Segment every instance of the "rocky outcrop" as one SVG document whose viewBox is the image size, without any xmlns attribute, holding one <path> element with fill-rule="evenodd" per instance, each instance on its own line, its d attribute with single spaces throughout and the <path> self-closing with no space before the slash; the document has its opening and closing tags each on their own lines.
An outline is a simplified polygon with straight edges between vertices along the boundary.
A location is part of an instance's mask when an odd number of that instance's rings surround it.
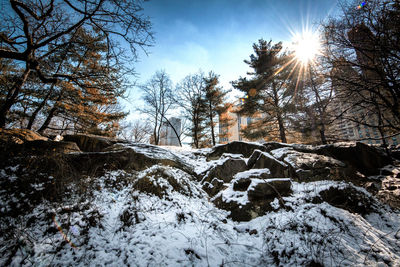
<svg viewBox="0 0 400 267">
<path fill-rule="evenodd" d="M 63 136 L 63 140 L 65 141 L 74 142 L 77 144 L 81 151 L 88 152 L 100 152 L 118 142 L 116 140 L 109 138 L 100 136 L 85 134 L 77 134 L 75 135 L 67 135 Z"/>
<path fill-rule="evenodd" d="M 210 169 L 203 180 L 208 182 L 212 180 L 213 178 L 217 178 L 221 180 L 226 183 L 230 182 L 233 179 L 234 175 L 238 173 L 246 170 L 247 168 L 246 162 L 242 159 L 238 158 L 224 158 L 226 159 L 222 160 L 217 164 Z"/>
<path fill-rule="evenodd" d="M 291 195 L 291 180 L 288 178 L 283 178 L 267 179 L 265 180 L 247 177 L 242 176 L 233 180 L 231 184 L 217 195 L 213 200 L 214 204 L 219 208 L 230 211 L 230 217 L 236 221 L 248 221 L 264 214 L 269 211 L 272 211 L 284 205 L 284 201 L 282 197 Z"/>
<path fill-rule="evenodd" d="M 366 192 L 362 192 L 358 190 L 352 186 L 345 186 L 343 187 L 332 187 L 326 190 L 320 191 L 318 197 L 314 198 L 313 203 L 320 203 L 325 202 L 329 204 L 338 208 L 346 210 L 352 213 L 361 214 L 359 215 L 365 216 L 371 212 L 376 211 L 377 208 L 373 205 L 374 201 Z"/>
<path fill-rule="evenodd" d="M 18 144 L 22 144 L 27 141 L 31 141 L 40 140 L 46 141 L 49 139 L 47 138 L 42 136 L 35 132 L 31 130 L 23 129 L 6 129 L 0 128 L 0 142 L 13 143 Z"/>
<path fill-rule="evenodd" d="M 353 169 L 342 162 L 331 157 L 320 155 L 313 153 L 306 153 L 297 151 L 290 147 L 273 150 L 272 149 L 271 154 L 278 159 L 283 161 L 289 166 L 291 177 L 299 181 L 335 180 L 344 180 L 353 179 L 357 176 Z"/>
<path fill-rule="evenodd" d="M 288 165 L 283 162 L 278 160 L 272 156 L 272 155 L 267 152 L 263 152 L 259 150 L 254 150 L 254 151 L 250 157 L 247 164 L 249 169 L 250 168 L 257 169 L 262 169 L 266 168 L 270 170 L 272 178 L 273 177 L 289 177 L 289 172 Z"/>
<path fill-rule="evenodd" d="M 331 157 L 346 163 L 365 175 L 372 175 L 379 174 L 378 170 L 386 165 L 391 164 L 391 159 L 379 148 L 370 146 L 366 144 L 359 142 L 354 143 L 340 143 L 316 147 L 312 152 L 317 154 Z"/>
<path fill-rule="evenodd" d="M 113 169 L 134 170 L 139 171 L 144 170 L 154 165 L 162 165 L 174 167 L 182 170 L 190 174 L 194 175 L 193 166 L 190 165 L 173 153 L 160 147 L 146 144 L 116 144 L 110 147 L 109 147 L 102 152 L 92 152 L 74 153 L 66 155 L 72 166 L 74 166 L 77 170 L 85 173 L 89 173 L 96 170 Z"/>
<path fill-rule="evenodd" d="M 43 153 L 53 152 L 62 153 L 79 152 L 81 151 L 77 145 L 76 143 L 72 142 L 61 141 L 57 141 L 47 140 L 49 141 L 41 140 L 37 140 L 33 141 L 29 141 L 24 144 L 25 149 L 28 149 L 32 151 L 35 151 Z"/>
<path fill-rule="evenodd" d="M 266 151 L 266 149 L 262 144 L 252 143 L 238 141 L 234 141 L 227 144 L 222 145 L 218 145 L 214 147 L 207 157 L 208 160 L 215 160 L 221 157 L 221 155 L 225 153 L 236 154 L 240 154 L 247 158 L 252 154 L 255 149 L 257 149 L 262 151 Z"/>
</svg>

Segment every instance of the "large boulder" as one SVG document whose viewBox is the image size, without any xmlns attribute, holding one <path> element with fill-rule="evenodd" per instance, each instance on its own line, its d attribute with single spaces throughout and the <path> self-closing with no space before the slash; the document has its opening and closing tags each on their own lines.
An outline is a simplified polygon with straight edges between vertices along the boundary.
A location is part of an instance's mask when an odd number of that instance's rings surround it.
<svg viewBox="0 0 400 267">
<path fill-rule="evenodd" d="M 288 196 L 292 193 L 291 186 L 291 180 L 287 178 L 259 179 L 246 177 L 239 177 L 232 181 L 230 185 L 214 197 L 213 202 L 217 207 L 231 212 L 230 213 L 229 217 L 236 221 L 249 221 L 259 216 L 264 215 L 267 211 L 272 211 L 284 205 L 282 197 Z"/>
<path fill-rule="evenodd" d="M 254 150 L 257 149 L 262 151 L 266 151 L 266 149 L 262 144 L 245 142 L 238 141 L 234 141 L 227 144 L 221 145 L 216 146 L 212 148 L 212 150 L 208 155 L 207 159 L 210 160 L 215 160 L 219 158 L 225 153 L 236 154 L 240 154 L 247 158 L 250 157 Z"/>
<path fill-rule="evenodd" d="M 353 169 L 348 167 L 345 163 L 330 157 L 313 153 L 298 152 L 292 148 L 282 148 L 271 151 L 271 154 L 278 159 L 283 161 L 289 166 L 291 177 L 300 181 L 334 180 L 346 180 L 355 178 L 356 175 Z"/>
<path fill-rule="evenodd" d="M 88 134 L 77 134 L 73 135 L 67 135 L 63 136 L 63 140 L 65 141 L 74 142 L 77 144 L 81 151 L 88 152 L 100 152 L 118 142 L 118 141 L 113 139 L 101 136 L 92 135 Z"/>
<path fill-rule="evenodd" d="M 31 130 L 25 129 L 6 129 L 0 128 L 0 142 L 7 143 L 22 144 L 27 141 L 31 141 L 40 140 L 46 141 L 49 139 L 47 138 L 42 136 L 35 132 Z"/>
<path fill-rule="evenodd" d="M 155 165 L 139 173 L 138 176 L 132 185 L 133 189 L 139 191 L 140 193 L 144 193 L 156 196 L 162 198 L 171 199 L 175 192 L 189 197 L 201 197 L 201 192 L 192 183 L 190 175 L 178 169 L 171 167 L 167 166 Z"/>
<path fill-rule="evenodd" d="M 247 163 L 248 167 L 249 168 L 258 169 L 262 169 L 266 168 L 270 170 L 272 178 L 273 177 L 289 177 L 289 172 L 288 165 L 283 162 L 278 160 L 272 156 L 272 155 L 267 152 L 264 152 L 260 150 L 254 150 L 254 151 L 249 159 Z"/>
<path fill-rule="evenodd" d="M 314 153 L 331 157 L 346 163 L 352 166 L 361 173 L 365 175 L 372 175 L 379 174 L 379 169 L 391 163 L 391 159 L 381 149 L 359 142 L 354 143 L 339 143 L 328 145 L 320 146 L 315 148 Z"/>
<path fill-rule="evenodd" d="M 379 208 L 374 204 L 375 202 L 371 195 L 364 191 L 361 191 L 350 185 L 339 187 L 331 187 L 325 190 L 319 192 L 319 195 L 313 199 L 313 203 L 318 203 L 325 202 L 329 204 L 338 208 L 346 210 L 352 213 L 361 214 L 359 215 L 364 216 L 372 212 L 376 212 Z"/>
<path fill-rule="evenodd" d="M 273 150 L 286 147 L 290 147 L 292 145 L 284 143 L 276 142 L 270 141 L 272 142 L 267 142 L 263 143 L 264 148 L 265 146 L 266 152 L 269 152 Z"/>
<path fill-rule="evenodd" d="M 118 169 L 142 171 L 156 164 L 174 167 L 182 170 L 190 174 L 195 175 L 192 166 L 185 162 L 179 157 L 173 153 L 167 150 L 157 146 L 145 144 L 138 144 L 116 144 L 107 148 L 104 152 L 93 152 L 73 153 L 66 155 L 72 166 L 73 166 L 79 171 L 86 173 L 93 173 L 97 170 L 101 171 L 105 169 Z"/>
<path fill-rule="evenodd" d="M 47 140 L 49 141 L 41 140 L 34 140 L 36 141 L 31 141 L 25 142 L 24 147 L 27 149 L 41 153 L 57 152 L 58 153 L 80 152 L 80 150 L 76 143 L 72 142 L 61 141 L 57 141 Z"/>
<path fill-rule="evenodd" d="M 205 181 L 210 182 L 213 178 L 217 178 L 221 180 L 225 183 L 229 182 L 233 179 L 234 175 L 240 172 L 247 170 L 247 166 L 245 160 L 244 160 L 240 158 L 226 158 L 222 160 L 221 160 L 208 171 L 203 180 L 203 182 Z"/>
</svg>

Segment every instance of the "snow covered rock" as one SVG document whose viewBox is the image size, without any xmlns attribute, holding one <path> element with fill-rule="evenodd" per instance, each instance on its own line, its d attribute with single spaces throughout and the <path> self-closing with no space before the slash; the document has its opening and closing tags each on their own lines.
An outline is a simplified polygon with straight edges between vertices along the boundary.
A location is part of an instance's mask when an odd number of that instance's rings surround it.
<svg viewBox="0 0 400 267">
<path fill-rule="evenodd" d="M 213 202 L 217 207 L 225 210 L 230 211 L 230 217 L 235 221 L 248 221 L 263 215 L 268 211 L 272 211 L 279 207 L 283 202 L 282 197 L 290 195 L 291 191 L 291 180 L 287 178 L 259 179 L 246 177 L 241 176 L 237 178 L 229 184 L 229 186 L 214 197 Z M 279 199 L 280 203 L 273 203 L 275 199 Z"/>
<path fill-rule="evenodd" d="M 357 170 L 365 175 L 370 175 L 379 174 L 379 169 L 391 163 L 390 158 L 379 148 L 368 145 L 360 142 L 354 143 L 339 143 L 321 146 L 315 148 L 314 153 L 331 157 L 346 163 L 353 167 Z"/>
<path fill-rule="evenodd" d="M 250 170 L 238 173 L 234 176 L 233 186 L 233 190 L 238 191 L 246 191 L 251 183 L 251 179 L 253 178 L 262 179 L 267 179 L 272 177 L 269 169 L 252 169 Z"/>
<path fill-rule="evenodd" d="M 66 155 L 66 156 L 74 167 L 81 172 L 89 173 L 94 170 L 113 169 L 135 170 L 138 171 L 144 170 L 154 165 L 158 164 L 175 167 L 184 171 L 190 174 L 194 174 L 193 170 L 193 166 L 183 160 L 175 154 L 167 150 L 157 146 L 144 144 L 116 144 L 109 147 L 102 152 L 96 152 L 74 153 Z"/>
<path fill-rule="evenodd" d="M 283 162 L 278 160 L 272 156 L 272 155 L 267 152 L 264 152 L 260 150 L 254 150 L 254 151 L 247 162 L 248 168 L 258 169 L 262 169 L 267 168 L 270 170 L 272 178 L 273 177 L 289 177 L 289 172 L 288 165 Z"/>
<path fill-rule="evenodd" d="M 160 198 L 169 198 L 174 192 L 190 197 L 194 197 L 192 196 L 200 197 L 201 195 L 197 189 L 197 187 L 193 185 L 192 178 L 186 173 L 178 169 L 166 166 L 156 165 L 145 170 L 140 173 L 137 179 L 133 184 L 133 190 L 136 190 L 142 193 L 147 193 L 156 196 Z"/>
<path fill-rule="evenodd" d="M 221 160 L 214 166 L 208 171 L 203 181 L 209 182 L 215 177 L 221 180 L 226 183 L 230 182 L 235 174 L 247 170 L 247 166 L 245 160 L 238 158 L 226 158 L 222 160 Z"/>
<path fill-rule="evenodd" d="M 279 148 L 281 149 L 272 150 L 270 153 L 280 160 L 288 164 L 292 178 L 302 181 L 331 180 L 348 180 L 356 176 L 354 170 L 347 167 L 345 163 L 330 157 L 313 153 L 307 153 L 299 152 L 291 148 Z"/>
<path fill-rule="evenodd" d="M 214 196 L 222 190 L 224 189 L 224 182 L 221 180 L 217 178 L 214 178 L 210 181 L 212 182 L 204 182 L 202 188 L 205 192 L 207 192 L 210 197 L 212 197 Z"/>
<path fill-rule="evenodd" d="M 75 142 L 82 151 L 87 152 L 99 152 L 110 146 L 111 146 L 117 142 L 117 140 L 101 136 L 86 134 L 76 134 L 74 135 L 67 135 L 63 136 L 63 140 L 66 141 Z"/>
<path fill-rule="evenodd" d="M 210 160 L 214 160 L 218 159 L 225 153 L 236 154 L 240 154 L 247 158 L 252 154 L 255 149 L 261 150 L 262 151 L 266 151 L 266 149 L 262 144 L 245 142 L 238 141 L 234 141 L 227 144 L 214 146 L 212 150 L 208 155 L 207 159 Z"/>
</svg>

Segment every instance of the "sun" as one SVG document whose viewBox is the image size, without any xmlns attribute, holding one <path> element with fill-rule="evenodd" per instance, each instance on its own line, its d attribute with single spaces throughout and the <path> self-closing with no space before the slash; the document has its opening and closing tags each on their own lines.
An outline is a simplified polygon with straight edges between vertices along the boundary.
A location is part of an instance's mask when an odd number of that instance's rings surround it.
<svg viewBox="0 0 400 267">
<path fill-rule="evenodd" d="M 293 49 L 295 56 L 296 60 L 300 63 L 305 66 L 309 64 L 309 63 L 313 63 L 317 55 L 321 54 L 321 43 L 319 35 L 317 32 L 305 31 L 300 34 L 294 34 L 292 41 L 293 45 Z"/>
</svg>

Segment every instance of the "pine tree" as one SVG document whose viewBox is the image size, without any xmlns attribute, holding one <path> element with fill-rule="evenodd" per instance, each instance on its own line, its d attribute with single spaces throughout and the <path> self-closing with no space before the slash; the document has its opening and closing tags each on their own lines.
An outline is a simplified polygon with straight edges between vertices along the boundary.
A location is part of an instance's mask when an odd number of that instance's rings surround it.
<svg viewBox="0 0 400 267">
<path fill-rule="evenodd" d="M 215 134 L 217 117 L 226 112 L 229 106 L 226 102 L 226 96 L 230 91 L 225 91 L 220 87 L 218 86 L 219 80 L 219 76 L 212 72 L 209 72 L 208 77 L 204 78 L 205 84 L 204 88 L 205 92 L 204 98 L 205 96 L 206 107 L 205 109 L 207 120 L 206 124 L 210 130 L 212 145 L 215 146 L 216 144 L 216 132 Z M 222 123 L 227 123 L 229 122 L 224 120 Z"/>
<path fill-rule="evenodd" d="M 69 125 L 73 125 L 68 129 L 77 132 L 88 132 L 109 134 L 112 125 L 117 126 L 116 122 L 126 116 L 126 113 L 122 112 L 118 104 L 118 98 L 124 94 L 125 90 L 125 86 L 124 81 L 118 68 L 110 66 L 107 62 L 106 43 L 104 42 L 105 36 L 101 36 L 96 32 L 92 32 L 81 29 L 75 35 L 75 42 L 81 44 L 72 46 L 67 52 L 69 60 L 61 63 L 64 76 L 73 77 L 64 81 L 53 84 L 53 93 L 49 96 L 46 95 L 43 100 L 49 99 L 48 103 L 44 111 L 47 115 L 42 125 L 39 129 L 39 133 L 45 131 L 49 126 L 54 117 L 59 121 L 67 121 Z"/>
<path fill-rule="evenodd" d="M 253 139 L 263 138 L 272 140 L 277 137 L 283 142 L 287 142 L 286 133 L 286 116 L 288 111 L 291 107 L 291 101 L 294 94 L 294 88 L 291 84 L 289 63 L 290 65 L 290 56 L 282 52 L 282 42 L 272 45 L 272 41 L 267 42 L 261 38 L 258 42 L 253 44 L 254 54 L 250 55 L 250 60 L 243 61 L 252 68 L 254 72 L 248 73 L 251 78 L 242 78 L 232 83 L 234 87 L 245 93 L 246 97 L 243 102 L 238 112 L 245 115 L 259 117 L 242 131 L 246 138 Z"/>
</svg>

